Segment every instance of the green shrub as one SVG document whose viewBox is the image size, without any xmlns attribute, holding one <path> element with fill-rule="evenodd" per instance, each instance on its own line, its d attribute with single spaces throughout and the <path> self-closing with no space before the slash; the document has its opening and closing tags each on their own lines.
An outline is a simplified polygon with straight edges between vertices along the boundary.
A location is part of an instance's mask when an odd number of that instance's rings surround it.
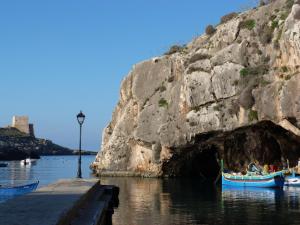
<svg viewBox="0 0 300 225">
<path fill-rule="evenodd" d="M 161 98 L 158 103 L 159 105 L 159 107 L 168 107 L 168 102 L 163 98 Z"/>
<path fill-rule="evenodd" d="M 251 19 L 248 19 L 250 20 L 246 20 L 241 22 L 240 23 L 239 25 L 240 29 L 244 29 L 253 30 L 253 28 L 254 28 L 256 24 L 255 20 Z"/>
<path fill-rule="evenodd" d="M 212 25 L 208 25 L 205 30 L 205 31 L 207 35 L 211 35 L 215 33 L 216 31 L 216 30 Z"/>
<path fill-rule="evenodd" d="M 272 21 L 272 23 L 271 27 L 274 31 L 278 26 L 279 25 L 277 20 L 276 20 Z"/>
<path fill-rule="evenodd" d="M 248 114 L 248 120 L 251 122 L 255 120 L 258 120 L 258 112 L 254 110 L 250 109 L 249 113 Z"/>
<path fill-rule="evenodd" d="M 286 73 L 287 71 L 288 73 L 288 69 L 287 66 L 282 66 L 281 68 L 282 72 Z"/>
<path fill-rule="evenodd" d="M 249 70 L 246 68 L 244 68 L 240 70 L 240 76 L 244 77 L 248 75 L 249 75 Z"/>
<path fill-rule="evenodd" d="M 221 17 L 221 24 L 224 23 L 228 22 L 229 21 L 238 16 L 239 15 L 235 12 L 231 12 L 233 13 L 230 13 Z"/>
<path fill-rule="evenodd" d="M 245 77 L 249 75 L 261 75 L 266 74 L 269 70 L 269 69 L 268 65 L 259 65 L 255 67 L 251 67 L 243 68 L 240 72 L 241 77 Z"/>
<path fill-rule="evenodd" d="M 291 9 L 294 4 L 294 0 L 287 0 L 286 3 L 286 8 L 290 9 L 290 7 Z"/>
<path fill-rule="evenodd" d="M 285 12 L 281 14 L 280 17 L 281 20 L 286 20 L 287 16 L 288 18 L 289 13 L 287 12 Z"/>
<path fill-rule="evenodd" d="M 174 46 L 171 46 L 169 50 L 164 54 L 166 55 L 170 55 L 174 54 L 178 52 L 180 53 L 184 53 L 186 49 L 186 46 L 172 45 Z"/>
</svg>

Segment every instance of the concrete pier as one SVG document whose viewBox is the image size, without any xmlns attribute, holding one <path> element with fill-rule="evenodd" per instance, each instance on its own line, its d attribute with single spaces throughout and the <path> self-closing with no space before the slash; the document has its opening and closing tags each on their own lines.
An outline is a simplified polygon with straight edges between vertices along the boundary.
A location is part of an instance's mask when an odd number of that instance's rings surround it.
<svg viewBox="0 0 300 225">
<path fill-rule="evenodd" d="M 7 202 L 0 204 L 0 225 L 107 225 L 111 224 L 111 219 L 113 212 L 113 208 L 118 205 L 118 188 L 114 186 L 101 185 L 99 180 L 95 179 L 75 179 L 71 180 L 60 180 L 53 184 L 43 187 L 32 193 L 9 200 Z"/>
</svg>

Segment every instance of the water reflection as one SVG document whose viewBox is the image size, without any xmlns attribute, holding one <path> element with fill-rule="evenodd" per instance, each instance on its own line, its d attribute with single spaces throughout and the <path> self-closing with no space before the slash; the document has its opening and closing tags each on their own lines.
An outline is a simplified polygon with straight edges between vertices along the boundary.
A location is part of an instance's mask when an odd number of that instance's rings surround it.
<svg viewBox="0 0 300 225">
<path fill-rule="evenodd" d="M 78 156 L 45 156 L 40 159 L 34 164 L 24 166 L 20 164 L 20 161 L 11 161 L 7 167 L 0 168 L 0 184 L 6 184 L 17 185 L 27 183 L 38 180 L 40 181 L 39 187 L 44 186 L 53 182 L 59 179 L 68 178 L 72 178 L 76 177 L 77 169 L 77 164 Z M 89 168 L 90 163 L 94 160 L 94 156 L 82 156 L 82 165 L 83 177 L 86 178 L 93 177 Z"/>
<path fill-rule="evenodd" d="M 100 182 L 108 184 L 114 184 L 120 187 L 120 204 L 113 217 L 113 225 L 138 224 L 221 224 L 271 224 L 300 224 L 300 212 L 299 208 L 300 198 L 300 189 L 286 189 L 282 190 L 278 189 L 226 189 L 222 191 L 220 188 L 194 180 L 168 179 L 164 180 L 154 179 L 122 178 L 102 178 Z"/>
</svg>

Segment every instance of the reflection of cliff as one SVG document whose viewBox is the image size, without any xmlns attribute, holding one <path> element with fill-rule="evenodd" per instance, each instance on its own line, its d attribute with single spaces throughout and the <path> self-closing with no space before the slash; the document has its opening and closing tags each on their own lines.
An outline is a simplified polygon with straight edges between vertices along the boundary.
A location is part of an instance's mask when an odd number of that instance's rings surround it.
<svg viewBox="0 0 300 225">
<path fill-rule="evenodd" d="M 124 178 L 111 178 L 104 177 L 100 180 L 104 184 L 113 184 L 120 187 L 119 206 L 115 211 L 113 218 L 113 225 L 146 225 L 151 224 L 168 225 L 197 224 L 270 224 L 270 221 L 275 221 L 274 224 L 300 224 L 299 208 L 300 200 L 300 194 L 299 190 L 279 190 L 271 189 L 249 190 L 225 190 L 223 193 L 220 188 L 202 183 L 197 180 L 185 179 L 187 180 L 171 179 L 164 180 L 152 179 Z"/>
<path fill-rule="evenodd" d="M 209 215 L 208 212 L 213 208 L 206 204 L 207 201 L 215 202 L 219 195 L 210 186 L 204 188 L 198 182 L 171 180 L 146 179 L 132 178 L 105 178 L 100 179 L 103 184 L 114 184 L 120 187 L 120 193 L 119 197 L 120 203 L 119 207 L 117 208 L 113 217 L 113 224 L 130 224 L 134 225 L 147 224 L 187 224 L 182 221 L 199 221 L 199 208 L 204 215 Z M 209 190 L 205 195 L 205 188 Z"/>
</svg>

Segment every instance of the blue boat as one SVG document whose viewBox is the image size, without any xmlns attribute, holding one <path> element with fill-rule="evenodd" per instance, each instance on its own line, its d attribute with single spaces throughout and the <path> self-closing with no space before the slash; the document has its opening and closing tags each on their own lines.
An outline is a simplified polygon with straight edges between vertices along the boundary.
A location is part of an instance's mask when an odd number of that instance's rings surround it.
<svg viewBox="0 0 300 225">
<path fill-rule="evenodd" d="M 229 173 L 225 173 L 223 170 L 223 161 L 222 163 L 222 185 L 237 187 L 246 187 L 267 188 L 281 188 L 284 186 L 285 178 L 284 180 L 284 175 L 285 171 L 280 171 L 264 175 L 261 175 L 253 173 L 248 173 L 245 175 L 238 175 Z"/>
<path fill-rule="evenodd" d="M 271 188 L 275 188 L 277 187 L 282 188 L 284 185 L 284 177 L 282 172 L 280 171 L 281 172 L 277 172 L 266 175 L 239 175 L 235 175 L 224 173 L 222 173 L 222 185 L 232 186 L 239 187 L 250 187 Z"/>
<path fill-rule="evenodd" d="M 36 182 L 29 184 L 18 186 L 1 186 L 0 184 L 0 196 L 16 196 L 26 194 L 31 192 L 35 190 L 36 190 L 37 187 L 39 183 L 39 181 L 36 181 Z"/>
</svg>

